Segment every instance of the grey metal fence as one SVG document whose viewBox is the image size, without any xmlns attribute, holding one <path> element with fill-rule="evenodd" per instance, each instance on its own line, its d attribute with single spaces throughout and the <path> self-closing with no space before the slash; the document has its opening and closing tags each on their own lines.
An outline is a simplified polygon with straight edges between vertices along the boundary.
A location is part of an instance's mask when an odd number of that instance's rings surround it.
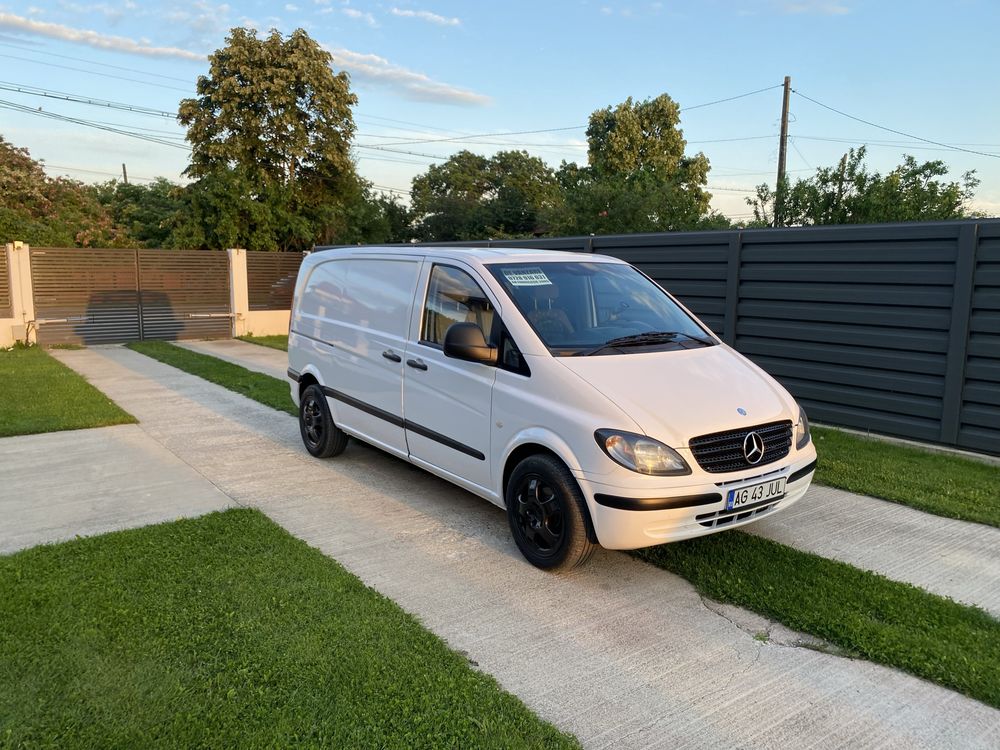
<svg viewBox="0 0 1000 750">
<path fill-rule="evenodd" d="M 286 310 L 290 309 L 298 271 L 304 257 L 302 253 L 282 252 L 248 251 L 246 254 L 248 299 L 250 311 L 279 310 Z"/>
<path fill-rule="evenodd" d="M 482 246 L 520 246 L 599 253 L 628 260 L 671 291 L 729 343 L 774 375 L 796 396 L 815 420 L 876 432 L 1000 454 L 1000 221 L 953 222 L 582 237 L 466 243 Z"/>
</svg>

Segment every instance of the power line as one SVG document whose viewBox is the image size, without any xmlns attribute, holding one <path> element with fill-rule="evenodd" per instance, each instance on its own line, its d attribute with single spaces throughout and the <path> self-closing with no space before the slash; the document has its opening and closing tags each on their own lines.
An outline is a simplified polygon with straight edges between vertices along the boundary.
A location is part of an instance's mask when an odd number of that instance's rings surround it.
<svg viewBox="0 0 1000 750">
<path fill-rule="evenodd" d="M 942 147 L 946 149 L 969 153 L 994 158 L 1000 158 L 1000 154 L 992 153 L 965 148 L 925 138 L 898 130 L 852 115 L 821 102 L 793 89 L 794 93 L 802 98 L 828 110 L 845 117 L 879 129 L 919 141 Z"/>
<path fill-rule="evenodd" d="M 51 169 L 55 170 L 59 170 L 89 174 L 101 175 L 113 177 L 121 177 L 121 172 L 111 172 L 68 166 L 50 164 L 46 162 L 42 162 L 43 168 L 47 170 Z M 129 174 L 129 179 L 142 181 L 155 182 L 157 178 L 146 177 Z"/>
<path fill-rule="evenodd" d="M 737 95 L 709 102 L 682 108 L 678 111 L 684 112 L 740 99 L 771 90 L 783 87 L 783 82 L 775 85 Z"/>
<path fill-rule="evenodd" d="M 111 109 L 115 109 L 135 113 L 176 119 L 177 113 L 173 113 L 142 106 L 85 97 L 78 95 L 36 87 L 18 84 L 4 81 L 0 81 L 0 89 L 34 96 L 38 96 Z"/>
<path fill-rule="evenodd" d="M 8 55 L 0 53 L 0 57 L 18 60 L 24 62 L 30 62 L 36 65 L 41 65 L 99 76 L 107 78 L 142 84 L 142 85 L 151 86 L 178 91 L 189 94 L 193 94 L 193 88 L 187 88 L 184 89 L 174 86 L 111 74 L 88 70 L 81 68 L 36 60 L 29 60 L 20 56 Z"/>
<path fill-rule="evenodd" d="M 190 83 L 190 79 L 183 78 L 145 71 L 123 66 L 119 66 L 51 52 L 46 50 L 34 49 L 20 45 L 5 43 L 0 43 L 0 46 L 13 49 L 17 49 L 34 54 L 40 54 L 58 58 L 70 60 L 86 64 L 109 68 L 149 76 L 186 83 Z"/>
<path fill-rule="evenodd" d="M 5 109 L 89 127 L 154 143 L 184 150 L 191 150 L 187 146 L 148 135 L 103 125 L 90 121 L 49 112 L 0 99 L 0 107 Z"/>
</svg>

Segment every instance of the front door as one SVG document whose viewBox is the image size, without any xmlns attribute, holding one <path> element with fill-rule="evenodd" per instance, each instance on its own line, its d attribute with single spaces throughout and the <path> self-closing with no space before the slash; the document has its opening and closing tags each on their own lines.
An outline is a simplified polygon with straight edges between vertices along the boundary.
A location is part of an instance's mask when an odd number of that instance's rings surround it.
<svg viewBox="0 0 1000 750">
<path fill-rule="evenodd" d="M 496 369 L 490 366 L 446 357 L 443 351 L 444 336 L 451 324 L 458 322 L 477 322 L 488 338 L 497 309 L 494 302 L 470 271 L 451 264 L 426 264 L 427 284 L 415 343 L 412 338 L 405 355 L 403 403 L 408 450 L 411 456 L 459 479 L 492 491 L 490 471 L 491 401 Z"/>
</svg>

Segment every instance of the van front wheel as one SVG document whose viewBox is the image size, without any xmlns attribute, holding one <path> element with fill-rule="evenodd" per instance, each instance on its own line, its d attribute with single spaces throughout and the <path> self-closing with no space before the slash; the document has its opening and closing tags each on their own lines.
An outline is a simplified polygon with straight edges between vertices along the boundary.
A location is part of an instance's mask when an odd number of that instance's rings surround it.
<svg viewBox="0 0 1000 750">
<path fill-rule="evenodd" d="M 526 559 L 537 567 L 552 571 L 568 570 L 585 562 L 593 553 L 595 545 L 588 540 L 585 520 L 586 506 L 581 492 L 570 472 L 559 460 L 547 455 L 535 455 L 522 460 L 514 469 L 507 486 L 506 499 L 508 521 L 516 544 Z"/>
<path fill-rule="evenodd" d="M 334 425 L 325 394 L 319 385 L 311 384 L 303 392 L 300 398 L 299 419 L 301 436 L 304 444 L 309 453 L 318 458 L 328 458 L 342 453 L 346 447 L 349 436 Z"/>
</svg>

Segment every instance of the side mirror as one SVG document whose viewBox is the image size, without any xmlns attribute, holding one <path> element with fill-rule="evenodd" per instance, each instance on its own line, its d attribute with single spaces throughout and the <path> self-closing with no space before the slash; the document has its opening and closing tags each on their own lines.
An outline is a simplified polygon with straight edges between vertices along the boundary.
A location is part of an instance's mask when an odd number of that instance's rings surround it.
<svg viewBox="0 0 1000 750">
<path fill-rule="evenodd" d="M 444 353 L 447 357 L 489 365 L 493 366 L 497 364 L 498 355 L 497 348 L 488 345 L 483 332 L 477 324 L 469 322 L 452 324 L 446 331 L 443 347 Z"/>
</svg>

